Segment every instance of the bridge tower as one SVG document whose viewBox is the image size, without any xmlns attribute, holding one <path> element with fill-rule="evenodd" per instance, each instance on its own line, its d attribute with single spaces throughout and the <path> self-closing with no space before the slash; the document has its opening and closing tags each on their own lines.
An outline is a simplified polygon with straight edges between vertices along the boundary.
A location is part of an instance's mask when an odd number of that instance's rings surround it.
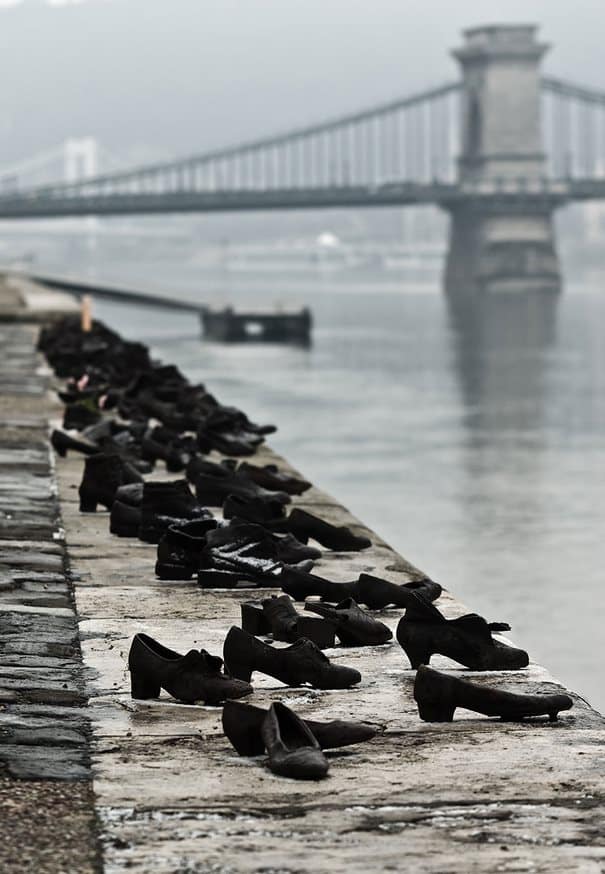
<svg viewBox="0 0 605 874">
<path fill-rule="evenodd" d="M 449 292 L 560 290 L 560 276 L 552 219 L 554 205 L 541 189 L 546 175 L 546 163 L 542 142 L 540 102 L 540 62 L 549 46 L 536 40 L 536 27 L 529 25 L 499 25 L 474 28 L 464 32 L 465 44 L 453 53 L 462 68 L 461 132 L 462 144 L 458 168 L 459 180 L 464 196 L 447 207 L 450 213 L 450 245 L 446 270 L 446 286 Z"/>
</svg>

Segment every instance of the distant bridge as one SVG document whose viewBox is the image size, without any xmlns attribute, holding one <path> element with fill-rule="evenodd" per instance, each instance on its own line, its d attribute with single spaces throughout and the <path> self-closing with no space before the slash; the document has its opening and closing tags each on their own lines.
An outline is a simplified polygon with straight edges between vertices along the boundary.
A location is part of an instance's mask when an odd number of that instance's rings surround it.
<svg viewBox="0 0 605 874">
<path fill-rule="evenodd" d="M 547 47 L 536 41 L 532 26 L 497 26 L 466 30 L 464 45 L 454 53 L 462 67 L 462 80 L 328 121 L 219 150 L 122 172 L 22 190 L 7 191 L 0 196 L 0 218 L 13 219 L 79 216 L 333 208 L 390 207 L 435 204 L 447 210 L 452 217 L 448 275 L 450 284 L 488 288 L 557 288 L 559 273 L 550 220 L 554 209 L 572 201 L 605 199 L 605 93 L 539 74 L 540 61 Z"/>
</svg>

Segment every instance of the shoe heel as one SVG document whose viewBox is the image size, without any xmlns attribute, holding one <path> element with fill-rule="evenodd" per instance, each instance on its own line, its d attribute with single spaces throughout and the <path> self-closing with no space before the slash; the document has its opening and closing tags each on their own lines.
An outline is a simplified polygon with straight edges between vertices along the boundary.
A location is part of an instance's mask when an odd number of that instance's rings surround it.
<svg viewBox="0 0 605 874">
<path fill-rule="evenodd" d="M 456 706 L 443 702 L 425 702 L 423 703 L 418 703 L 418 709 L 420 718 L 424 721 L 431 722 L 452 722 Z"/>
<path fill-rule="evenodd" d="M 236 679 L 242 680 L 246 682 L 250 682 L 253 672 L 253 668 L 250 666 L 238 661 L 233 661 L 225 659 L 225 666 L 230 676 Z"/>
<path fill-rule="evenodd" d="M 431 656 L 431 652 L 424 649 L 412 646 L 412 647 L 403 648 L 411 664 L 412 669 L 416 670 L 421 665 L 429 665 Z"/>
<path fill-rule="evenodd" d="M 159 683 L 154 680 L 131 671 L 131 698 L 141 700 L 159 697 L 161 687 Z"/>
<path fill-rule="evenodd" d="M 335 645 L 335 640 L 336 630 L 334 625 L 327 620 L 317 617 L 308 617 L 300 616 L 297 620 L 296 626 L 297 638 L 303 637 L 309 639 L 321 649 L 333 648 Z"/>
<path fill-rule="evenodd" d="M 167 580 L 188 581 L 192 578 L 194 571 L 182 565 L 166 563 L 164 562 L 156 562 L 155 569 L 155 573 L 158 578 L 162 580 Z"/>
<path fill-rule="evenodd" d="M 98 503 L 95 498 L 89 495 L 85 494 L 80 494 L 80 503 L 79 508 L 80 512 L 92 513 L 96 512 Z"/>
<path fill-rule="evenodd" d="M 407 623 L 402 619 L 398 626 L 396 635 L 398 643 L 402 648 L 410 662 L 411 668 L 417 670 L 420 665 L 429 665 L 432 652 L 426 640 L 418 639 L 419 636 L 413 633 Z"/>
<path fill-rule="evenodd" d="M 253 635 L 266 635 L 271 633 L 271 626 L 263 611 L 261 606 L 251 603 L 243 603 L 240 605 L 241 611 L 241 629 Z"/>
</svg>

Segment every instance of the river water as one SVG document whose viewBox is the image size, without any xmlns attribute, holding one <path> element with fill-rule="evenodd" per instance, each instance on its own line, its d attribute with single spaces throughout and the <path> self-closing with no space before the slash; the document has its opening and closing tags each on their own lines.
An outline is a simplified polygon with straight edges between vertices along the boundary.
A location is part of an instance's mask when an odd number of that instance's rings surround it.
<svg viewBox="0 0 605 874">
<path fill-rule="evenodd" d="M 500 296 L 470 307 L 452 306 L 435 280 L 421 285 L 380 274 L 359 279 L 312 274 L 299 278 L 204 274 L 185 264 L 157 261 L 114 263 L 98 272 L 106 278 L 193 300 L 244 303 L 251 307 L 279 302 L 309 304 L 316 323 L 310 349 L 274 345 L 222 345 L 201 340 L 194 318 L 104 303 L 96 305 L 96 314 L 128 335 L 148 342 L 159 356 L 182 367 L 191 379 L 204 381 L 223 401 L 240 405 L 255 419 L 279 424 L 271 444 L 323 488 L 332 493 L 402 553 L 489 620 L 510 621 L 514 640 L 597 707 L 604 710 L 603 653 L 605 550 L 602 522 L 605 493 L 605 294 L 599 284 L 568 286 L 559 298 Z"/>
</svg>

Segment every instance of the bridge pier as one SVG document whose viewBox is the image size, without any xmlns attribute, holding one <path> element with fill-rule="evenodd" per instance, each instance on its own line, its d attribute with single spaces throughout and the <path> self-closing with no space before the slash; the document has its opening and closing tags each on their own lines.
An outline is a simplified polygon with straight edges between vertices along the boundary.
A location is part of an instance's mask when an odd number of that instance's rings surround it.
<svg viewBox="0 0 605 874">
<path fill-rule="evenodd" d="M 546 166 L 541 137 L 540 88 L 539 64 L 548 46 L 535 41 L 535 26 L 514 25 L 482 27 L 465 31 L 466 43 L 453 53 L 461 65 L 463 86 L 461 106 L 462 152 L 459 159 L 459 179 L 463 197 L 445 206 L 451 215 L 450 244 L 446 270 L 446 289 L 451 293 L 544 290 L 559 291 L 560 273 L 552 219 L 555 204 L 544 192 Z"/>
<path fill-rule="evenodd" d="M 551 209 L 547 207 L 526 212 L 509 209 L 494 215 L 488 204 L 476 204 L 471 202 L 450 208 L 450 235 L 445 277 L 446 292 L 453 294 L 463 294 L 477 292 L 517 292 L 536 291 L 559 292 L 561 284 L 559 260 L 556 251 Z"/>
</svg>

